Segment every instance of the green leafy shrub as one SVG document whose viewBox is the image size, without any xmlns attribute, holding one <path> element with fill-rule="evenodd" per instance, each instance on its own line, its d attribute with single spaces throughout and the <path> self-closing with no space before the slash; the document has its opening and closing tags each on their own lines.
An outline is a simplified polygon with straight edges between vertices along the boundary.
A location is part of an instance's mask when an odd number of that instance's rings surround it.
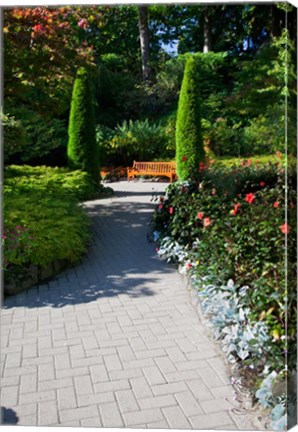
<svg viewBox="0 0 298 432">
<path fill-rule="evenodd" d="M 240 294 L 243 307 L 249 309 L 249 319 L 253 322 L 263 321 L 268 328 L 271 342 L 264 358 L 258 367 L 264 367 L 263 360 L 273 369 L 280 371 L 285 362 L 285 352 L 288 341 L 287 337 L 293 342 L 295 335 L 296 319 L 295 290 L 289 288 L 286 292 L 285 271 L 288 276 L 287 287 L 295 287 L 296 257 L 295 243 L 296 213 L 295 172 L 289 172 L 287 193 L 288 207 L 288 220 L 285 222 L 285 172 L 281 165 L 258 168 L 249 165 L 235 171 L 233 168 L 222 170 L 216 168 L 202 171 L 198 182 L 177 183 L 169 187 L 167 198 L 159 204 L 155 216 L 155 228 L 162 233 L 162 238 L 168 238 L 182 247 L 186 251 L 193 274 L 197 274 L 201 278 L 212 277 L 224 285 L 231 278 L 239 288 L 246 287 Z M 287 261 L 285 255 L 285 235 L 287 239 Z M 255 358 L 248 358 L 247 364 L 254 363 Z"/>
<path fill-rule="evenodd" d="M 22 134 L 13 137 L 14 142 L 7 136 L 5 136 L 5 124 L 4 127 L 4 151 L 7 156 L 5 159 L 6 162 L 10 163 L 17 157 L 20 162 L 30 162 L 48 155 L 55 149 L 60 148 L 65 151 L 67 142 L 67 129 L 64 121 L 56 118 L 47 118 L 28 108 L 24 107 L 17 108 L 12 108 L 11 111 L 16 122 L 20 125 L 22 132 L 18 129 L 15 131 Z"/>
<path fill-rule="evenodd" d="M 114 132 L 106 129 L 99 128 L 98 138 L 100 147 L 105 155 L 104 164 L 109 166 L 112 165 L 116 166 L 123 165 L 131 165 L 134 160 L 143 161 L 151 161 L 159 157 L 169 157 L 170 152 L 167 151 L 167 138 L 163 126 L 159 123 L 150 123 L 148 119 L 125 122 L 117 126 Z"/>
<path fill-rule="evenodd" d="M 74 85 L 71 104 L 69 126 L 69 138 L 67 152 L 69 167 L 73 169 L 81 169 L 89 173 L 95 183 L 98 184 L 99 180 L 99 148 L 96 142 L 95 123 L 93 101 L 87 70 L 83 68 L 79 69 Z"/>
<path fill-rule="evenodd" d="M 194 57 L 190 57 L 186 63 L 181 89 L 178 106 L 176 130 L 176 157 L 177 173 L 180 180 L 186 180 L 196 173 L 200 161 L 204 160 L 204 151 L 202 139 L 200 105 L 199 97 L 200 91 L 198 79 L 198 64 Z"/>
<path fill-rule="evenodd" d="M 80 200 L 89 198 L 95 194 L 89 174 L 79 171 L 70 172 L 66 169 L 42 167 L 18 166 L 10 166 L 4 169 L 4 226 L 2 239 L 4 272 L 5 280 L 10 280 L 20 275 L 25 278 L 26 270 L 32 265 L 40 268 L 44 268 L 53 262 L 74 263 L 85 253 L 89 239 L 89 221 L 82 207 L 78 205 Z"/>
</svg>

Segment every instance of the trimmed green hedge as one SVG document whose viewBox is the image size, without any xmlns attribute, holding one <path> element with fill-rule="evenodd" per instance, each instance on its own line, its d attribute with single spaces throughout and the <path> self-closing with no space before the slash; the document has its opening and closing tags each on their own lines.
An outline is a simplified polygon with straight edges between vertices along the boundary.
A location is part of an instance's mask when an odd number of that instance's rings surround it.
<svg viewBox="0 0 298 432">
<path fill-rule="evenodd" d="M 199 163 L 203 161 L 205 155 L 203 145 L 201 127 L 200 98 L 199 100 L 200 90 L 198 76 L 198 60 L 191 56 L 186 63 L 179 99 L 177 116 L 176 131 L 176 157 L 177 173 L 180 180 L 187 180 L 197 173 Z"/>
</svg>

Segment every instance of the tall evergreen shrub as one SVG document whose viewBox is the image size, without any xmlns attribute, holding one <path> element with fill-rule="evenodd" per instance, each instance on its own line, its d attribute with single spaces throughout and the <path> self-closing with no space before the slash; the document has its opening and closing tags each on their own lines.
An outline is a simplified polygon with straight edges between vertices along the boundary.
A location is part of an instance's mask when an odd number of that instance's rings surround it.
<svg viewBox="0 0 298 432">
<path fill-rule="evenodd" d="M 198 171 L 199 163 L 204 160 L 205 153 L 204 152 L 201 128 L 200 99 L 199 93 L 198 64 L 197 60 L 192 56 L 187 61 L 185 67 L 184 74 L 179 97 L 176 128 L 176 157 L 177 173 L 180 181 L 187 180 Z"/>
<path fill-rule="evenodd" d="M 71 169 L 81 169 L 89 173 L 95 182 L 99 183 L 99 148 L 96 142 L 95 120 L 92 94 L 87 71 L 84 67 L 78 70 L 73 89 L 70 113 L 69 127 L 68 132 L 69 137 L 67 150 L 68 164 Z"/>
</svg>

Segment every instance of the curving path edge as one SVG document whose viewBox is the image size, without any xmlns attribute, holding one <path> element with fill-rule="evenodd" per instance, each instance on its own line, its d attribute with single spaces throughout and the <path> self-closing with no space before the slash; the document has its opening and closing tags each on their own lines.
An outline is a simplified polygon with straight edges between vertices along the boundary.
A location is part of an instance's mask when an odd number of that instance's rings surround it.
<svg viewBox="0 0 298 432">
<path fill-rule="evenodd" d="M 152 194 L 163 192 L 167 184 L 163 183 L 137 181 L 128 183 L 124 181 L 111 184 L 116 193 L 113 198 L 91 201 L 84 204 L 92 220 L 93 234 L 89 252 L 78 267 L 65 271 L 53 280 L 5 300 L 1 313 L 1 404 L 4 408 L 2 422 L 28 426 L 63 426 L 194 429 L 257 430 L 249 416 L 235 410 L 238 406 L 233 397 L 233 391 L 223 358 L 201 322 L 190 301 L 184 278 L 173 267 L 158 259 L 153 245 L 146 240 L 154 205 Z"/>
</svg>

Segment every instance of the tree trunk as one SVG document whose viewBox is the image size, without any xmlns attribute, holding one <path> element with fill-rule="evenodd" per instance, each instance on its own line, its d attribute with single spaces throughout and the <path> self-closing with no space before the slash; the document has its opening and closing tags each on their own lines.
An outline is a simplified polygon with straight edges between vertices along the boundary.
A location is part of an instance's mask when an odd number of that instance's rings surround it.
<svg viewBox="0 0 298 432">
<path fill-rule="evenodd" d="M 203 48 L 203 52 L 206 53 L 212 50 L 211 41 L 211 20 L 208 13 L 207 8 L 209 6 L 206 6 L 204 11 L 203 18 L 203 33 L 204 41 Z"/>
<path fill-rule="evenodd" d="M 148 16 L 148 10 L 147 6 L 138 6 L 138 17 L 139 25 L 140 45 L 141 49 L 142 67 L 142 75 L 144 81 L 148 81 L 150 77 L 149 56 L 149 39 Z"/>
</svg>

